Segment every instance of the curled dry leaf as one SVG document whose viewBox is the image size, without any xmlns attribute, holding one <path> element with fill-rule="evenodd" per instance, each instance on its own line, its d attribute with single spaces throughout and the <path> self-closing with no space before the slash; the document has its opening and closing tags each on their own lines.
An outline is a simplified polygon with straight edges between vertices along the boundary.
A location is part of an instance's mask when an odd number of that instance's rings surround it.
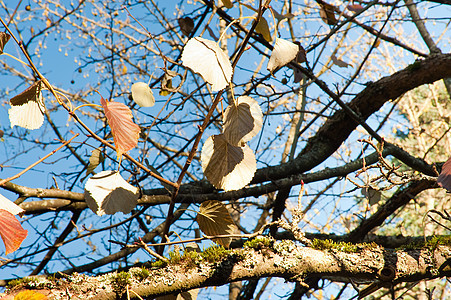
<svg viewBox="0 0 451 300">
<path fill-rule="evenodd" d="M 199 37 L 196 37 L 189 40 L 185 46 L 181 57 L 183 65 L 200 74 L 206 82 L 211 83 L 213 91 L 218 91 L 224 89 L 229 83 L 231 79 L 233 71 L 229 58 L 219 46 L 216 42 Z"/>
<path fill-rule="evenodd" d="M 132 120 L 132 114 L 129 108 L 125 104 L 117 102 L 112 101 L 108 101 L 101 96 L 101 103 L 105 113 L 107 119 L 110 126 L 116 148 L 118 158 L 124 153 L 132 149 L 137 146 L 140 130 L 139 126 L 135 124 Z"/>
<path fill-rule="evenodd" d="M 4 53 L 3 52 L 3 50 L 6 44 L 9 40 L 11 36 L 7 33 L 3 32 L 0 32 L 0 54 Z"/>
<path fill-rule="evenodd" d="M 248 96 L 242 96 L 237 98 L 237 107 L 233 103 L 226 108 L 224 115 L 224 120 L 223 133 L 226 140 L 231 144 L 235 146 L 240 146 L 254 137 L 261 129 L 263 121 L 263 115 L 260 107 L 257 101 Z"/>
<path fill-rule="evenodd" d="M 277 19 L 277 23 L 279 23 L 283 20 L 286 19 L 290 19 L 294 17 L 295 15 L 291 13 L 283 14 L 280 13 L 273 8 L 271 6 L 271 9 L 275 18 Z"/>
<path fill-rule="evenodd" d="M 381 199 L 382 195 L 381 191 L 369 187 L 367 188 L 362 188 L 361 191 L 362 195 L 364 195 L 369 201 L 370 206 L 372 206 L 378 203 Z"/>
<path fill-rule="evenodd" d="M 189 17 L 178 18 L 178 23 L 182 32 L 185 36 L 189 36 L 192 31 L 194 28 L 194 21 Z"/>
<path fill-rule="evenodd" d="M 337 23 L 337 19 L 336 19 L 334 11 L 335 9 L 333 5 L 323 2 L 324 3 L 320 3 L 320 16 L 321 18 L 326 24 L 331 25 L 336 25 Z"/>
<path fill-rule="evenodd" d="M 441 172 L 437 179 L 437 181 L 438 185 L 445 189 L 449 192 L 451 192 L 451 157 L 443 164 Z"/>
<path fill-rule="evenodd" d="M 6 253 L 7 254 L 11 253 L 15 251 L 19 248 L 23 241 L 27 236 L 27 230 L 23 229 L 20 223 L 14 215 L 8 211 L 4 209 L 0 209 L 0 235 L 5 245 Z"/>
<path fill-rule="evenodd" d="M 45 108 L 44 103 L 41 92 L 42 86 L 42 82 L 43 81 L 39 80 L 32 85 L 23 92 L 18 95 L 14 97 L 10 100 L 11 107 L 8 111 L 11 127 L 18 126 L 28 129 L 37 129 L 41 127 L 43 123 L 44 119 Z"/>
<path fill-rule="evenodd" d="M 136 206 L 139 195 L 138 188 L 131 185 L 122 178 L 119 172 L 111 171 L 103 171 L 88 179 L 85 186 L 85 191 L 84 193 L 86 202 L 89 208 L 95 213 L 100 216 L 106 214 L 113 214 L 117 212 L 122 212 L 125 214 L 130 213 L 132 209 Z"/>
<path fill-rule="evenodd" d="M 11 201 L 7 198 L 0 194 L 0 209 L 6 210 L 7 211 L 14 215 L 18 215 L 17 214 L 21 215 L 24 211 L 21 207 L 17 205 L 13 202 Z"/>
<path fill-rule="evenodd" d="M 229 9 L 233 7 L 233 5 L 232 0 L 220 0 L 225 7 Z M 220 4 L 219 6 L 221 6 Z"/>
<path fill-rule="evenodd" d="M 199 209 L 199 211 L 196 217 L 197 222 L 201 231 L 207 235 L 211 236 L 233 234 L 236 229 L 236 226 L 233 221 L 227 209 L 224 204 L 218 201 L 214 200 L 210 200 L 202 203 Z M 212 239 L 213 241 L 227 248 L 230 244 L 232 238 L 227 237 L 223 238 Z"/>
<path fill-rule="evenodd" d="M 141 107 L 150 107 L 154 106 L 155 102 L 155 97 L 154 99 L 153 93 L 149 86 L 146 83 L 142 82 L 137 82 L 132 85 L 131 90 L 133 101 Z"/>
<path fill-rule="evenodd" d="M 227 142 L 223 134 L 210 136 L 204 144 L 202 149 L 201 156 L 202 169 L 206 177 L 216 188 L 223 189 L 226 191 L 237 190 L 248 184 L 252 179 L 256 170 L 256 160 L 253 151 L 246 145 L 242 147 L 234 146 Z"/>
<path fill-rule="evenodd" d="M 269 27 L 267 21 L 264 17 L 261 17 L 255 28 L 255 32 L 256 32 L 262 35 L 264 39 L 268 42 L 271 42 L 272 40 L 272 39 Z"/>
<path fill-rule="evenodd" d="M 269 60 L 267 68 L 270 73 L 273 73 L 274 70 L 287 64 L 294 59 L 297 55 L 299 51 L 299 46 L 294 43 L 280 38 L 276 38 L 275 44 Z"/>
<path fill-rule="evenodd" d="M 352 65 L 343 61 L 339 59 L 333 54 L 331 57 L 332 60 L 334 64 L 341 68 L 347 68 L 348 66 L 352 66 Z"/>
<path fill-rule="evenodd" d="M 358 4 L 350 4 L 352 5 L 347 5 L 346 9 L 347 8 L 349 10 L 357 13 L 363 10 L 365 8 L 362 5 Z"/>
</svg>

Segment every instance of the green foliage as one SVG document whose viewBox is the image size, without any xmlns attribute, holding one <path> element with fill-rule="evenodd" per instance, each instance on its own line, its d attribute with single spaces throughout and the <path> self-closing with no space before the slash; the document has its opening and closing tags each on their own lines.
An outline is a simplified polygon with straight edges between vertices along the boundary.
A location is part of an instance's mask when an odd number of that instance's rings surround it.
<svg viewBox="0 0 451 300">
<path fill-rule="evenodd" d="M 152 268 L 162 268 L 166 266 L 167 264 L 168 263 L 162 260 L 158 260 L 151 263 L 151 265 Z"/>
<path fill-rule="evenodd" d="M 31 283 L 34 284 L 38 283 L 37 282 L 37 279 L 32 277 L 23 277 L 25 278 L 15 279 L 12 280 L 7 283 L 7 288 L 10 289 L 11 289 L 18 286 L 26 286 Z"/>
<path fill-rule="evenodd" d="M 341 252 L 350 253 L 354 253 L 358 252 L 363 249 L 370 249 L 378 247 L 378 245 L 377 244 L 373 242 L 369 243 L 362 243 L 356 244 L 344 242 L 335 242 L 329 239 L 323 240 L 317 239 L 313 239 L 312 242 L 312 248 L 319 250 L 329 250 L 333 249 Z"/>
<path fill-rule="evenodd" d="M 226 249 L 222 246 L 212 246 L 205 249 L 205 250 L 200 253 L 202 258 L 206 261 L 212 263 L 219 261 L 223 259 L 228 256 L 231 252 L 231 251 Z"/>
<path fill-rule="evenodd" d="M 259 236 L 245 242 L 244 245 L 245 248 L 250 248 L 258 250 L 263 248 L 267 248 L 272 246 L 274 244 L 274 240 L 271 238 L 269 237 Z"/>
<path fill-rule="evenodd" d="M 111 279 L 112 283 L 111 283 L 114 290 L 117 294 L 122 294 L 128 284 L 130 284 L 130 279 L 131 275 L 127 272 L 123 272 L 125 271 L 114 274 L 113 274 Z"/>
<path fill-rule="evenodd" d="M 447 246 L 451 246 L 451 235 L 447 235 L 449 236 L 434 236 L 429 239 L 425 241 L 415 242 L 413 242 L 402 247 L 399 247 L 398 250 L 408 250 L 421 249 L 426 248 L 432 251 L 434 251 L 440 245 Z"/>
<path fill-rule="evenodd" d="M 142 281 L 146 279 L 150 275 L 150 271 L 146 268 L 144 266 L 138 269 L 134 272 L 134 276 L 140 281 Z"/>
</svg>

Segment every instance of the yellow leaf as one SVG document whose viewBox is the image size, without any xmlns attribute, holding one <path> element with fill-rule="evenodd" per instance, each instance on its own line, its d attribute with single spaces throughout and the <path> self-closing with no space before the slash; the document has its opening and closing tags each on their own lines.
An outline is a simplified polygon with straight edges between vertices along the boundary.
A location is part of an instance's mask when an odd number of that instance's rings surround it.
<svg viewBox="0 0 451 300">
<path fill-rule="evenodd" d="M 35 291 L 30 290 L 26 290 L 26 291 L 19 292 L 14 298 L 14 300 L 46 300 L 47 298 L 45 295 Z"/>
</svg>

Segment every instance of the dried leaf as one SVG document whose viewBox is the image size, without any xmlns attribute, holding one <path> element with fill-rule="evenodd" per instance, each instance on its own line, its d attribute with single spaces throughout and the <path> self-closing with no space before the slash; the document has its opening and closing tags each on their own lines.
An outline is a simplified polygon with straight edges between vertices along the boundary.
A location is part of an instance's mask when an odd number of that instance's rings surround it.
<svg viewBox="0 0 451 300">
<path fill-rule="evenodd" d="M 11 36 L 7 33 L 3 32 L 0 32 L 0 54 L 4 53 L 3 52 L 3 50 L 5 46 L 9 40 Z"/>
<path fill-rule="evenodd" d="M 231 0 L 220 0 L 225 7 L 229 9 L 233 7 L 233 4 Z"/>
<path fill-rule="evenodd" d="M 369 201 L 370 206 L 372 206 L 378 203 L 381 199 L 382 193 L 378 190 L 376 190 L 370 187 L 366 188 L 362 188 L 361 191 L 362 195 L 364 195 Z"/>
<path fill-rule="evenodd" d="M 46 300 L 47 298 L 48 297 L 43 294 L 32 290 L 26 290 L 18 293 L 14 298 L 14 300 Z"/>
<path fill-rule="evenodd" d="M 122 212 L 126 214 L 130 213 L 133 208 L 136 207 L 139 196 L 138 188 L 131 185 L 124 180 L 118 172 L 110 171 L 103 171 L 93 176 L 86 182 L 84 195 L 88 207 L 95 213 L 100 216 L 106 214 L 113 214 L 117 212 Z"/>
<path fill-rule="evenodd" d="M 93 150 L 91 155 L 89 159 L 89 164 L 86 171 L 86 175 L 93 173 L 93 172 L 98 165 L 104 161 L 104 159 L 105 159 L 101 150 L 101 148 L 97 148 Z"/>
<path fill-rule="evenodd" d="M 262 17 L 257 24 L 255 31 L 256 32 L 262 35 L 264 39 L 268 42 L 272 42 L 272 38 L 268 24 L 265 18 L 263 17 Z"/>
<path fill-rule="evenodd" d="M 211 38 L 215 41 L 219 40 L 218 39 L 218 38 L 210 27 L 207 25 L 206 28 Z"/>
<path fill-rule="evenodd" d="M 28 129 L 37 129 L 42 126 L 44 119 L 45 108 L 44 103 L 41 92 L 42 86 L 42 80 L 36 82 L 31 86 L 21 93 L 10 100 L 11 107 L 8 111 L 11 127 L 18 126 Z"/>
<path fill-rule="evenodd" d="M 326 3 L 320 3 L 320 16 L 321 18 L 326 24 L 331 25 L 335 25 L 337 24 L 337 20 L 335 16 L 334 9 L 335 9 L 333 5 Z"/>
<path fill-rule="evenodd" d="M 195 72 L 200 74 L 203 78 L 206 81 L 212 85 L 212 91 L 218 91 L 224 89 L 229 83 L 231 79 L 233 71 L 229 58 L 219 46 L 216 42 L 198 37 L 196 37 L 189 40 L 185 46 L 182 55 L 183 65 L 190 68 Z"/>
<path fill-rule="evenodd" d="M 207 235 L 211 236 L 233 234 L 236 229 L 236 226 L 233 221 L 227 209 L 224 204 L 219 201 L 214 200 L 210 200 L 202 203 L 199 209 L 199 211 L 196 217 L 197 222 L 201 231 Z M 227 237 L 223 238 L 212 239 L 213 241 L 227 248 L 230 244 L 232 238 Z"/>
<path fill-rule="evenodd" d="M 345 62 L 339 59 L 334 55 L 332 55 L 331 58 L 334 64 L 341 68 L 346 68 L 350 66 L 352 67 L 352 65 Z"/>
<path fill-rule="evenodd" d="M 293 60 L 297 55 L 299 51 L 299 46 L 289 41 L 280 38 L 276 38 L 275 44 L 269 60 L 267 68 L 270 73 L 273 73 L 274 70 L 287 64 Z"/>
<path fill-rule="evenodd" d="M 132 85 L 131 90 L 133 101 L 141 107 L 150 107 L 154 106 L 155 102 L 155 97 L 154 99 L 153 93 L 148 84 L 147 84 L 143 82 L 137 82 Z"/>
<path fill-rule="evenodd" d="M 194 20 L 189 17 L 178 18 L 178 23 L 182 32 L 185 36 L 189 36 L 192 31 L 194 28 Z"/>
<path fill-rule="evenodd" d="M 283 15 L 278 12 L 273 8 L 271 6 L 271 9 L 275 18 L 277 19 L 277 23 L 279 23 L 283 20 L 286 19 L 290 19 L 294 17 L 295 15 L 291 13 L 283 14 Z"/>
<path fill-rule="evenodd" d="M 347 9 L 349 10 L 357 13 L 363 10 L 365 8 L 362 5 L 358 4 L 350 4 L 352 5 L 347 5 Z"/>
<path fill-rule="evenodd" d="M 7 254 L 11 253 L 17 250 L 20 246 L 23 241 L 27 236 L 27 230 L 23 229 L 20 223 L 14 215 L 8 211 L 4 209 L 0 209 L 0 235 L 5 245 L 6 253 Z"/>
<path fill-rule="evenodd" d="M 253 151 L 246 145 L 242 147 L 233 146 L 227 142 L 223 134 L 215 135 L 209 137 L 203 146 L 201 154 L 202 169 L 207 179 L 217 188 L 223 189 L 226 191 L 237 190 L 248 184 L 252 179 L 256 170 L 256 160 Z"/>
<path fill-rule="evenodd" d="M 0 194 L 0 209 L 1 209 L 5 210 L 14 215 L 21 214 L 25 211 L 19 206 L 14 203 L 7 198 Z"/>
<path fill-rule="evenodd" d="M 254 137 L 261 129 L 263 121 L 263 115 L 260 107 L 257 101 L 248 96 L 242 96 L 237 98 L 237 107 L 233 103 L 226 108 L 224 115 L 224 120 L 223 133 L 226 140 L 231 144 L 235 146 L 240 146 Z"/>
<path fill-rule="evenodd" d="M 296 41 L 294 42 L 297 46 L 298 44 L 299 49 L 298 53 L 297 53 L 295 61 L 300 64 L 307 61 L 306 55 L 306 51 L 305 50 L 300 43 L 301 42 Z"/>
<path fill-rule="evenodd" d="M 112 101 L 108 101 L 101 96 L 101 103 L 104 109 L 105 114 L 111 129 L 118 157 L 137 146 L 140 130 L 139 126 L 135 124 L 132 120 L 132 114 L 129 108 L 125 104 L 117 102 Z"/>
<path fill-rule="evenodd" d="M 449 192 L 451 192 L 451 157 L 443 164 L 441 172 L 437 179 L 437 181 L 438 185 L 445 189 Z"/>
<path fill-rule="evenodd" d="M 165 74 L 161 82 L 161 88 L 158 95 L 165 96 L 169 95 L 172 91 L 173 88 L 172 83 L 172 77 Z"/>
</svg>

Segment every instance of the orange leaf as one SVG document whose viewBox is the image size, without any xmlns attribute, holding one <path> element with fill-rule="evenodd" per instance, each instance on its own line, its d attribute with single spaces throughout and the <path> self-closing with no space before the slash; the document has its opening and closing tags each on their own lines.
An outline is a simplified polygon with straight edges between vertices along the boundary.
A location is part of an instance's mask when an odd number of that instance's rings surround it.
<svg viewBox="0 0 451 300">
<path fill-rule="evenodd" d="M 35 291 L 29 290 L 24 290 L 26 291 L 19 292 L 14 298 L 14 300 L 45 300 L 48 298 L 43 294 Z"/>
<path fill-rule="evenodd" d="M 6 250 L 6 254 L 12 253 L 18 249 L 23 241 L 27 235 L 27 230 L 23 229 L 20 223 L 14 215 L 4 209 L 0 209 L 0 235 L 5 245 Z"/>
<path fill-rule="evenodd" d="M 117 102 L 112 101 L 108 101 L 101 96 L 101 103 L 103 107 L 106 117 L 110 126 L 116 148 L 118 158 L 124 153 L 132 149 L 137 146 L 140 131 L 140 127 L 132 121 L 132 115 L 131 111 L 125 104 Z"/>
</svg>

